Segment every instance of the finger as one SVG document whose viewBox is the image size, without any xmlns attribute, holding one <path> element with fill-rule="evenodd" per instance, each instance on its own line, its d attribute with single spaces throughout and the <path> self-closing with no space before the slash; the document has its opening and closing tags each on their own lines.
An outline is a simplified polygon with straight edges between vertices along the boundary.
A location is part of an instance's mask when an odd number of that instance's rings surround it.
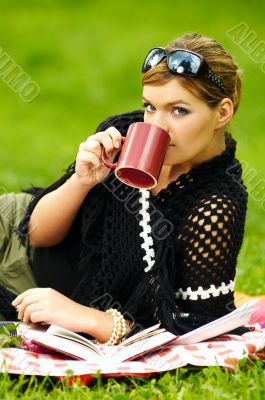
<svg viewBox="0 0 265 400">
<path fill-rule="evenodd" d="M 100 132 L 99 132 L 94 136 L 96 137 L 97 136 L 99 140 L 100 144 L 101 142 L 105 148 L 107 154 L 110 154 L 114 149 L 119 148 L 120 148 L 122 141 L 122 137 L 120 132 L 114 127 L 110 127 L 105 130 L 106 131 Z M 92 140 L 93 136 L 91 136 Z"/>
<path fill-rule="evenodd" d="M 15 307 L 19 305 L 24 299 L 27 296 L 36 292 L 37 291 L 39 291 L 39 288 L 31 288 L 33 289 L 29 289 L 19 295 L 13 300 L 11 304 Z"/>
<path fill-rule="evenodd" d="M 45 314 L 44 315 L 43 311 L 33 311 L 30 316 L 30 320 L 32 323 L 36 323 L 43 322 L 50 323 L 48 319 L 46 319 Z"/>
<path fill-rule="evenodd" d="M 19 295 L 13 300 L 11 304 L 15 307 L 19 305 L 23 300 L 27 291 L 25 292 L 24 292 Z"/>
<path fill-rule="evenodd" d="M 88 139 L 88 140 L 80 144 L 79 149 L 79 151 L 83 151 L 92 152 L 96 155 L 99 156 L 101 151 L 101 142 L 98 141 L 91 138 Z"/>
<path fill-rule="evenodd" d="M 39 296 L 29 295 L 20 303 L 18 311 L 18 319 L 24 319 L 25 310 L 30 306 L 39 302 Z"/>
<path fill-rule="evenodd" d="M 107 154 L 107 155 L 112 152 L 114 148 L 114 144 L 112 139 L 108 132 L 106 131 L 102 132 L 99 132 L 96 134 L 89 137 L 86 143 L 88 143 L 89 147 L 92 143 L 93 146 L 93 142 L 97 142 L 100 146 L 101 143 L 104 147 Z"/>
<path fill-rule="evenodd" d="M 80 144 L 79 150 L 80 154 L 92 153 L 93 154 L 97 157 L 98 157 L 98 161 L 99 165 L 98 164 L 94 165 L 98 167 L 102 164 L 101 157 L 102 145 L 104 148 L 106 153 L 106 149 L 102 143 L 95 140 L 90 140 L 88 139 L 87 141 Z M 112 155 L 108 153 L 108 156 Z"/>
<path fill-rule="evenodd" d="M 114 148 L 120 148 L 120 147 L 122 143 L 122 136 L 120 132 L 114 127 L 110 127 L 104 132 L 108 133 L 111 137 L 113 142 Z"/>
<path fill-rule="evenodd" d="M 99 158 L 98 156 L 93 153 L 85 151 L 80 151 L 77 156 L 77 161 L 88 164 L 92 164 L 95 168 L 97 168 L 101 166 L 102 162 Z"/>
<path fill-rule="evenodd" d="M 23 317 L 23 322 L 30 323 L 28 322 L 33 322 L 32 319 L 32 314 L 35 312 L 40 312 L 40 304 L 30 304 L 32 305 L 28 305 L 25 309 Z"/>
</svg>

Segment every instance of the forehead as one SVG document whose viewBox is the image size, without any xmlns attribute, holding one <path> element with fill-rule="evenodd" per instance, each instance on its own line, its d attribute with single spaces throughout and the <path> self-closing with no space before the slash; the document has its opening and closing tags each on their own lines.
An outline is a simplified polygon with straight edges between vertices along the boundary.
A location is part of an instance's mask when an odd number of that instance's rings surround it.
<svg viewBox="0 0 265 400">
<path fill-rule="evenodd" d="M 164 84 L 160 85 L 143 85 L 143 97 L 151 102 L 154 102 L 164 104 L 175 103 L 181 100 L 192 105 L 198 104 L 202 102 L 202 101 L 187 89 L 182 86 L 179 82 L 177 77 L 175 77 Z"/>
</svg>

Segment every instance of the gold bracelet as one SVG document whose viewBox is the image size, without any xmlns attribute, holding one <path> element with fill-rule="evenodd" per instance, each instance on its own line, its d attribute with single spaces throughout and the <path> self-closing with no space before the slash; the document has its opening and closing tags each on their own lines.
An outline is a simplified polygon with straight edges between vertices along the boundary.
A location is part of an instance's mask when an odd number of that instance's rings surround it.
<svg viewBox="0 0 265 400">
<path fill-rule="evenodd" d="M 116 309 L 111 308 L 107 310 L 106 309 L 106 314 L 111 314 L 113 318 L 113 328 L 112 333 L 110 337 L 107 342 L 103 344 L 109 346 L 111 345 L 115 345 L 119 343 L 122 339 L 122 338 L 126 333 L 126 322 L 122 314 Z"/>
</svg>

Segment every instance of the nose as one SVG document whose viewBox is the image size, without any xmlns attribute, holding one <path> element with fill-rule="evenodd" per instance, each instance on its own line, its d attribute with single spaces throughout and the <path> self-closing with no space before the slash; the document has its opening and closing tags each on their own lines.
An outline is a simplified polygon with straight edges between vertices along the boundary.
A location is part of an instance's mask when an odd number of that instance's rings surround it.
<svg viewBox="0 0 265 400">
<path fill-rule="evenodd" d="M 163 129 L 168 133 L 169 133 L 169 128 L 167 123 L 164 117 L 158 112 L 155 113 L 150 115 L 145 115 L 145 122 L 154 124 L 155 125 Z"/>
</svg>

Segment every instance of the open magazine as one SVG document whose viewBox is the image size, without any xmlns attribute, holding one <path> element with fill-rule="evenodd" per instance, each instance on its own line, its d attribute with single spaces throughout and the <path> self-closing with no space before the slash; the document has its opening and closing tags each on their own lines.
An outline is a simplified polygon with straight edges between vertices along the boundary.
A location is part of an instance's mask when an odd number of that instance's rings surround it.
<svg viewBox="0 0 265 400">
<path fill-rule="evenodd" d="M 90 362 L 101 363 L 107 360 L 107 359 L 117 363 L 134 359 L 171 343 L 175 345 L 192 344 L 204 341 L 224 334 L 247 324 L 256 309 L 255 305 L 258 301 L 256 299 L 242 305 L 238 308 L 230 313 L 214 321 L 192 331 L 180 336 L 176 336 L 162 328 L 158 324 L 148 328 L 128 338 L 118 345 L 114 346 L 104 346 L 104 344 L 99 344 L 94 340 L 88 339 L 79 334 L 74 333 L 66 329 L 55 325 L 35 324 L 29 324 L 21 323 L 18 327 L 18 334 L 24 338 L 47 348 L 66 355 L 74 359 L 85 360 Z"/>
</svg>

